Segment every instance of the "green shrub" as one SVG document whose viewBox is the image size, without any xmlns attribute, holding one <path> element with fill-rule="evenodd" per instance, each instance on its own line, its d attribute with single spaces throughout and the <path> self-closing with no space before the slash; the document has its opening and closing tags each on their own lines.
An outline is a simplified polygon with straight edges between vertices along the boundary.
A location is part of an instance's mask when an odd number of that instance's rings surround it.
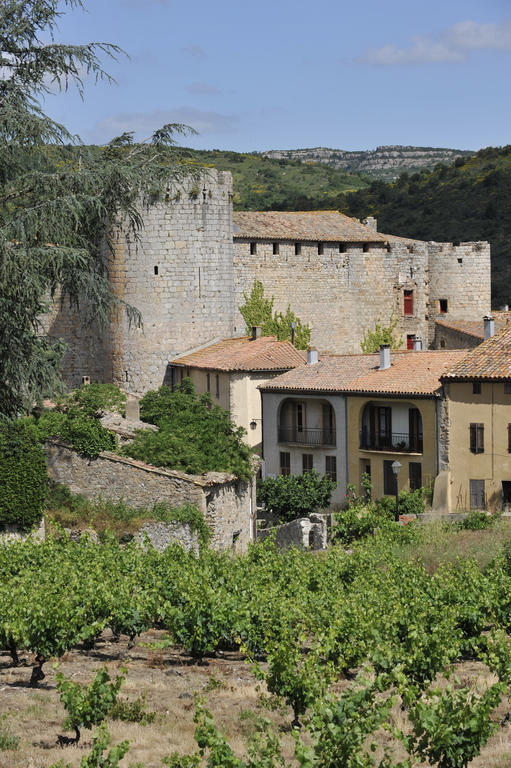
<svg viewBox="0 0 511 768">
<path fill-rule="evenodd" d="M 282 522 L 309 515 L 318 509 L 327 507 L 330 502 L 331 495 L 337 484 L 327 475 L 320 476 L 314 470 L 300 475 L 282 475 L 275 478 L 269 477 L 259 483 L 258 488 L 258 502 L 263 503 L 267 511 L 278 516 Z"/>
<path fill-rule="evenodd" d="M 139 723 L 142 725 L 153 723 L 156 717 L 156 712 L 152 711 L 147 711 L 146 706 L 146 693 L 131 701 L 118 698 L 109 712 L 109 717 L 114 720 L 119 720 L 125 722 Z"/>
<path fill-rule="evenodd" d="M 119 388 L 112 384 L 94 383 L 95 384 L 84 385 L 72 392 L 64 402 L 69 409 L 77 409 L 84 415 L 94 417 L 100 412 L 111 411 L 123 414 L 125 410 L 126 400 L 126 395 Z"/>
<path fill-rule="evenodd" d="M 55 409 L 42 411 L 34 422 L 35 430 L 39 440 L 43 442 L 51 438 L 59 438 L 68 444 L 81 454 L 91 458 L 98 456 L 103 450 L 114 451 L 118 445 L 116 436 L 104 427 L 98 418 L 102 412 L 110 410 L 123 411 L 126 398 L 115 385 L 102 384 L 84 385 L 72 393 Z"/>
<path fill-rule="evenodd" d="M 14 523 L 26 531 L 36 525 L 41 518 L 47 490 L 48 475 L 45 456 L 32 426 L 25 421 L 0 421 L 0 526 Z"/>
<path fill-rule="evenodd" d="M 400 515 L 419 515 L 424 512 L 425 500 L 425 488 L 420 488 L 413 491 L 405 490 L 399 492 L 398 497 L 398 509 Z M 395 512 L 395 497 L 384 496 L 376 502 L 378 510 L 385 513 Z"/>
<path fill-rule="evenodd" d="M 159 426 L 158 432 L 140 429 L 134 441 L 123 448 L 123 454 L 156 466 L 169 468 L 193 474 L 215 471 L 231 473 L 247 481 L 253 473 L 251 464 L 252 450 L 243 440 L 245 430 L 235 426 L 226 410 L 212 403 L 210 395 L 206 394 L 197 397 L 190 379 L 185 379 L 182 386 L 175 392 L 164 386 L 157 391 L 147 393 L 140 402 L 142 420 Z"/>
<path fill-rule="evenodd" d="M 455 523 L 456 528 L 463 530 L 483 530 L 492 526 L 501 515 L 489 515 L 485 510 L 472 509 L 468 514 L 468 516 L 464 519 Z"/>
<path fill-rule="evenodd" d="M 334 514 L 335 525 L 332 530 L 332 540 L 341 542 L 346 546 L 373 533 L 376 529 L 388 526 L 394 519 L 395 513 L 394 508 L 386 507 L 378 508 L 375 503 L 364 504 L 360 503 L 350 505 L 346 508 Z"/>
<path fill-rule="evenodd" d="M 65 421 L 60 433 L 61 439 L 71 445 L 77 452 L 88 457 L 93 458 L 97 456 L 103 451 L 114 451 L 117 447 L 117 439 L 115 435 L 104 427 L 98 419 L 81 416 L 74 418 L 69 418 Z"/>
</svg>

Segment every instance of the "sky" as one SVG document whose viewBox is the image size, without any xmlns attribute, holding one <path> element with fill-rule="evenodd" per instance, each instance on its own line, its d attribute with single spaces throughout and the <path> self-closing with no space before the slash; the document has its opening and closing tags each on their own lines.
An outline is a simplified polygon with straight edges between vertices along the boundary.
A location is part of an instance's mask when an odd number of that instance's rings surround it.
<svg viewBox="0 0 511 768">
<path fill-rule="evenodd" d="M 324 146 L 347 150 L 369 149 L 391 144 L 472 149 L 511 143 L 511 0 L 363 0 L 316 0 L 306 3 L 301 0 L 215 0 L 84 0 L 85 10 L 65 8 L 55 39 L 69 43 L 102 42 L 115 43 L 128 54 L 115 61 L 104 59 L 105 69 L 117 80 L 115 85 L 87 80 L 83 102 L 74 90 L 45 98 L 44 109 L 87 143 L 104 143 L 123 132 L 132 130 L 139 141 L 167 122 L 185 123 L 199 132 L 180 141 L 183 145 L 206 149 L 227 149 L 244 152 Z"/>
</svg>

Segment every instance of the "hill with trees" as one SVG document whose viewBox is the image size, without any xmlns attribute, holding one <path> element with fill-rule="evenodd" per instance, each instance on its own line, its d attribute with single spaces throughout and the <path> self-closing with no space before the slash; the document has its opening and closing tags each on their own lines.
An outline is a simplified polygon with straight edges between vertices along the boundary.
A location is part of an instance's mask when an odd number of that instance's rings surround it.
<svg viewBox="0 0 511 768">
<path fill-rule="evenodd" d="M 490 242 L 492 251 L 492 291 L 494 308 L 511 302 L 511 145 L 500 148 L 486 148 L 467 158 L 458 158 L 452 166 L 439 165 L 431 171 L 425 170 L 411 175 L 404 173 L 393 184 L 375 180 L 367 189 L 338 196 L 334 206 L 346 214 L 360 218 L 372 215 L 377 218 L 379 231 L 420 239 L 453 242 L 486 240 Z"/>
<path fill-rule="evenodd" d="M 233 177 L 234 199 L 234 210 L 306 210 L 331 208 L 333 200 L 341 193 L 351 190 L 361 189 L 369 185 L 370 179 L 361 174 L 344 171 L 318 162 L 304 163 L 298 160 L 272 159 L 262 155 L 215 150 L 210 151 L 190 150 L 190 157 L 199 164 L 214 167 L 220 170 L 232 172 Z"/>
</svg>

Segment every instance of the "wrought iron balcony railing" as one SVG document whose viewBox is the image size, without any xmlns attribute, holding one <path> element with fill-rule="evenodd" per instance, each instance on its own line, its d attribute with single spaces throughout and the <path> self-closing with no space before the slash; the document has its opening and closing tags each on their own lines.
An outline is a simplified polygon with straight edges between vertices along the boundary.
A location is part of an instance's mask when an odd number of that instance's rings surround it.
<svg viewBox="0 0 511 768">
<path fill-rule="evenodd" d="M 311 446 L 336 446 L 336 436 L 335 429 L 305 428 L 279 426 L 278 431 L 278 441 L 281 443 L 296 443 Z"/>
<path fill-rule="evenodd" d="M 410 452 L 423 453 L 423 442 L 422 435 L 403 433 L 381 433 L 362 430 L 360 434 L 360 447 L 363 449 L 385 451 Z"/>
</svg>

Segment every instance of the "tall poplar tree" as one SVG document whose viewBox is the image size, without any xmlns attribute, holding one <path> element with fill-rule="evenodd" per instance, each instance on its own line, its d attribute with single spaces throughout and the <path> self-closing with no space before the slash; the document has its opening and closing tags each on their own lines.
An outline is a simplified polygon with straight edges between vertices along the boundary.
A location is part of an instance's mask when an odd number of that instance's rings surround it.
<svg viewBox="0 0 511 768">
<path fill-rule="evenodd" d="M 112 224 L 121 220 L 135 238 L 142 225 L 140 205 L 156 196 L 166 182 L 181 180 L 191 169 L 175 146 L 175 136 L 188 130 L 184 125 L 167 124 L 142 143 L 135 143 L 131 133 L 124 133 L 102 148 L 85 146 L 63 126 L 46 115 L 40 102 L 44 94 L 76 86 L 82 95 L 84 78 L 112 80 L 101 64 L 101 56 L 116 58 L 124 53 L 117 46 L 103 43 L 72 45 L 55 42 L 54 33 L 63 8 L 81 8 L 81 0 L 2 0 L 0 4 L 0 415 L 11 417 L 30 407 L 33 402 L 56 391 L 59 386 L 59 364 L 63 351 L 63 341 L 45 337 L 40 320 L 57 290 L 90 321 L 95 318 L 106 322 L 119 301 L 112 294 L 108 279 L 109 238 Z M 124 307 L 134 322 L 141 321 L 135 307 Z"/>
</svg>

